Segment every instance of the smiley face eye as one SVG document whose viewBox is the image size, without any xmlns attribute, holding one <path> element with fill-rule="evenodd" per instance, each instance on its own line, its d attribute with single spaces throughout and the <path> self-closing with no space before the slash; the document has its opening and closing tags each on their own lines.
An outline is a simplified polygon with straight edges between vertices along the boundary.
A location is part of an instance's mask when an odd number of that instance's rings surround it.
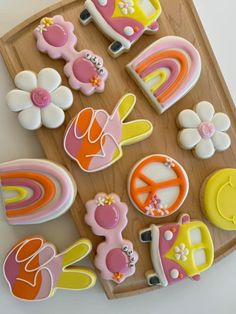
<svg viewBox="0 0 236 314">
<path fill-rule="evenodd" d="M 94 64 L 97 64 L 98 60 L 99 59 L 95 56 L 93 56 L 92 55 L 91 60 Z"/>
<path fill-rule="evenodd" d="M 97 69 L 98 69 L 102 68 L 102 64 L 99 60 L 96 65 Z"/>
<path fill-rule="evenodd" d="M 92 57 L 90 53 L 86 53 L 85 56 L 86 59 L 91 60 L 91 56 Z"/>
<path fill-rule="evenodd" d="M 105 74 L 103 73 L 105 73 L 104 68 L 102 68 L 98 69 L 99 76 L 100 74 L 101 76 Z"/>
</svg>

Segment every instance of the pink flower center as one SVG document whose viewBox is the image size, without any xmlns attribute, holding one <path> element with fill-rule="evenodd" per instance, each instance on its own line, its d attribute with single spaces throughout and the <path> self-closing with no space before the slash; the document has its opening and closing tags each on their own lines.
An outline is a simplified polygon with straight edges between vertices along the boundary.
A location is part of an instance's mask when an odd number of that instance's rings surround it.
<svg viewBox="0 0 236 314">
<path fill-rule="evenodd" d="M 124 6 L 125 8 L 129 8 L 129 4 L 127 2 Z"/>
<path fill-rule="evenodd" d="M 200 135 L 203 139 L 209 139 L 213 136 L 216 131 L 214 124 L 210 122 L 203 122 L 199 125 L 198 130 L 198 131 Z"/>
<path fill-rule="evenodd" d="M 51 101 L 51 96 L 47 90 L 42 88 L 35 88 L 31 93 L 31 99 L 34 105 L 40 108 L 43 108 L 49 105 Z"/>
</svg>

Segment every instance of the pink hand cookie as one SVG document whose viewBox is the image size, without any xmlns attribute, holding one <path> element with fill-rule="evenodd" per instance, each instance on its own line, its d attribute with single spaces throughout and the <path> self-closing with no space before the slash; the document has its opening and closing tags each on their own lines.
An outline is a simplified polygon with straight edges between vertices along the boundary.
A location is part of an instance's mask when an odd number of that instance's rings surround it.
<svg viewBox="0 0 236 314">
<path fill-rule="evenodd" d="M 37 40 L 37 47 L 41 52 L 46 53 L 53 59 L 63 58 L 67 63 L 64 69 L 64 74 L 68 77 L 70 85 L 73 89 L 78 90 L 88 96 L 96 92 L 100 93 L 104 91 L 106 81 L 108 77 L 108 73 L 107 69 L 103 67 L 103 59 L 92 52 L 88 50 L 83 50 L 79 52 L 74 49 L 77 42 L 77 39 L 74 33 L 74 27 L 72 23 L 64 21 L 63 17 L 58 15 L 51 18 L 46 17 L 41 20 L 41 24 L 34 30 L 34 34 Z"/>
<path fill-rule="evenodd" d="M 105 241 L 98 245 L 97 250 L 97 254 L 95 258 L 95 265 L 101 272 L 102 277 L 106 280 L 112 280 L 118 284 L 124 281 L 128 277 L 135 273 L 135 265 L 138 260 L 138 254 L 133 249 L 133 244 L 122 237 L 122 232 L 127 224 L 127 216 L 128 208 L 126 204 L 121 202 L 119 197 L 115 194 L 107 195 L 103 193 L 98 193 L 94 199 L 87 202 L 86 205 L 87 213 L 85 217 L 86 223 L 91 226 L 94 234 L 105 237 Z"/>
</svg>

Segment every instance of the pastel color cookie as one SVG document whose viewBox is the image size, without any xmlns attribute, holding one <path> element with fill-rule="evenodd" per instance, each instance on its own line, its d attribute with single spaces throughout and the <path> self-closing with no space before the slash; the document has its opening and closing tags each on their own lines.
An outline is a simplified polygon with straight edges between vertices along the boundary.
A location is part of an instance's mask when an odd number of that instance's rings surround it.
<svg viewBox="0 0 236 314">
<path fill-rule="evenodd" d="M 146 274 L 148 285 L 153 286 L 159 285 L 165 287 L 178 283 L 188 277 L 196 281 L 200 280 L 200 274 L 212 266 L 214 259 L 214 248 L 210 233 L 206 225 L 200 221 L 190 221 L 190 216 L 187 214 L 183 214 L 177 223 L 172 223 L 161 225 L 151 225 L 150 228 L 140 231 L 140 241 L 144 243 L 151 243 L 151 257 L 154 270 L 148 271 Z"/>
<path fill-rule="evenodd" d="M 104 91 L 106 81 L 108 77 L 108 71 L 103 65 L 103 59 L 99 56 L 94 54 L 92 51 L 86 50 L 78 51 L 74 49 L 77 42 L 77 38 L 74 33 L 74 27 L 72 23 L 64 20 L 62 16 L 58 15 L 51 18 L 45 17 L 41 20 L 40 25 L 33 31 L 37 41 L 37 46 L 38 50 L 49 55 L 53 59 L 63 58 L 67 62 L 64 68 L 64 74 L 68 77 L 70 86 L 75 90 L 79 90 L 84 94 L 88 96 L 96 92 L 100 93 Z"/>
<path fill-rule="evenodd" d="M 21 159 L 0 164 L 0 198 L 2 198 L 6 217 L 9 223 L 14 225 L 35 224 L 42 223 L 57 218 L 69 210 L 74 201 L 77 192 L 77 188 L 73 178 L 66 169 L 50 161 L 38 159 Z"/>
<path fill-rule="evenodd" d="M 10 251 L 6 257 L 4 262 L 3 269 L 4 276 L 9 286 L 9 288 L 13 296 L 21 300 L 28 301 L 40 301 L 45 300 L 53 296 L 57 289 L 61 289 L 74 290 L 78 291 L 88 289 L 94 286 L 96 281 L 96 275 L 90 269 L 73 265 L 82 259 L 90 253 L 92 246 L 90 241 L 86 239 L 79 240 L 59 255 L 54 245 L 45 241 L 41 236 L 33 236 L 24 239 L 16 244 Z"/>
<path fill-rule="evenodd" d="M 158 22 L 157 21 L 161 14 L 161 7 L 158 0 L 144 0 L 141 4 L 139 0 L 85 0 L 85 8 L 80 15 L 80 20 L 82 24 L 86 25 L 93 20 L 107 37 L 114 41 L 109 47 L 108 51 L 113 57 L 117 57 L 130 49 L 135 42 L 145 33 L 151 34 L 157 32 L 159 28 Z"/>
<path fill-rule="evenodd" d="M 66 152 L 71 158 L 77 162 L 81 169 L 87 172 L 93 172 L 105 169 L 117 161 L 123 156 L 122 147 L 124 145 L 129 145 L 144 140 L 152 133 L 153 129 L 152 124 L 146 120 L 140 120 L 124 123 L 124 121 L 134 108 L 136 101 L 136 96 L 132 94 L 126 94 L 119 102 L 113 111 L 114 112 L 110 115 L 104 110 L 95 110 L 92 108 L 85 108 L 72 120 L 67 128 L 64 139 L 64 147 Z"/>
<path fill-rule="evenodd" d="M 130 199 L 134 206 L 143 214 L 150 217 L 158 218 L 166 217 L 176 212 L 180 207 L 182 205 L 188 194 L 189 188 L 189 182 L 187 174 L 181 165 L 173 159 L 165 155 L 157 155 L 159 154 L 146 157 L 137 163 L 131 171 L 128 182 L 128 191 Z"/>
<path fill-rule="evenodd" d="M 19 112 L 18 119 L 23 128 L 30 130 L 36 130 L 44 126 L 52 129 L 60 127 L 63 123 L 65 119 L 65 115 L 64 111 L 71 107 L 73 103 L 73 95 L 70 89 L 61 85 L 62 80 L 60 74 L 55 70 L 51 68 L 44 68 L 37 74 L 31 71 L 23 71 L 18 73 L 15 77 L 14 81 L 17 88 L 10 91 L 7 95 L 6 99 L 10 110 L 14 112 Z"/>
<path fill-rule="evenodd" d="M 183 149 L 188 150 L 192 150 L 194 154 L 197 158 L 203 159 L 207 159 L 212 157 L 216 152 L 222 152 L 227 150 L 231 145 L 231 137 L 225 132 L 231 127 L 231 122 L 227 114 L 223 113 L 215 113 L 215 109 L 211 103 L 204 101 L 202 101 L 195 106 L 194 110 L 187 109 L 182 111 L 179 115 L 177 121 L 178 126 L 181 130 L 178 135 L 178 140 L 179 144 Z"/>
<path fill-rule="evenodd" d="M 217 171 L 210 175 L 205 181 L 202 187 L 200 200 L 201 199 L 202 210 L 211 223 L 212 223 L 217 227 L 224 230 L 231 231 L 236 230 L 236 169 L 232 168 L 225 168 Z"/>
<path fill-rule="evenodd" d="M 119 197 L 115 194 L 106 195 L 103 192 L 96 195 L 94 199 L 87 202 L 86 205 L 87 212 L 85 218 L 86 223 L 91 227 L 94 234 L 105 237 L 105 241 L 99 244 L 96 251 L 95 265 L 101 272 L 102 279 L 111 280 L 118 284 L 122 283 L 127 278 L 131 276 L 135 273 L 135 265 L 138 260 L 138 254 L 133 249 L 133 244 L 122 237 L 122 232 L 127 224 L 127 216 L 128 208 L 126 204 L 121 202 Z"/>
<path fill-rule="evenodd" d="M 127 65 L 127 70 L 137 83 L 152 105 L 155 110 L 160 114 L 162 114 L 187 94 L 196 84 L 201 74 L 201 58 L 198 51 L 196 49 L 191 43 L 180 37 L 172 36 L 168 36 L 158 40 L 152 44 L 142 52 L 133 60 Z"/>
</svg>

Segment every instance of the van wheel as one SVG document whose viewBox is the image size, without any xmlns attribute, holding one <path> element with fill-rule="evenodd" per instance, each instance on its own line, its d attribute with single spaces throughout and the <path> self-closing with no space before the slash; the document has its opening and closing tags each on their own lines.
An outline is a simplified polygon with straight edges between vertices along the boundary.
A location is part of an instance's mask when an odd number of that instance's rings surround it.
<svg viewBox="0 0 236 314">
<path fill-rule="evenodd" d="M 81 23 L 85 25 L 89 23 L 90 22 L 92 18 L 91 15 L 87 9 L 86 9 L 82 11 L 80 15 L 80 19 Z"/>
<path fill-rule="evenodd" d="M 123 46 L 119 41 L 115 41 L 110 45 L 109 50 L 111 53 L 111 54 L 115 56 L 120 54 L 123 50 Z"/>
<path fill-rule="evenodd" d="M 151 230 L 149 229 L 147 229 L 140 232 L 140 238 L 141 242 L 150 242 L 152 241 L 152 237 Z"/>
</svg>

